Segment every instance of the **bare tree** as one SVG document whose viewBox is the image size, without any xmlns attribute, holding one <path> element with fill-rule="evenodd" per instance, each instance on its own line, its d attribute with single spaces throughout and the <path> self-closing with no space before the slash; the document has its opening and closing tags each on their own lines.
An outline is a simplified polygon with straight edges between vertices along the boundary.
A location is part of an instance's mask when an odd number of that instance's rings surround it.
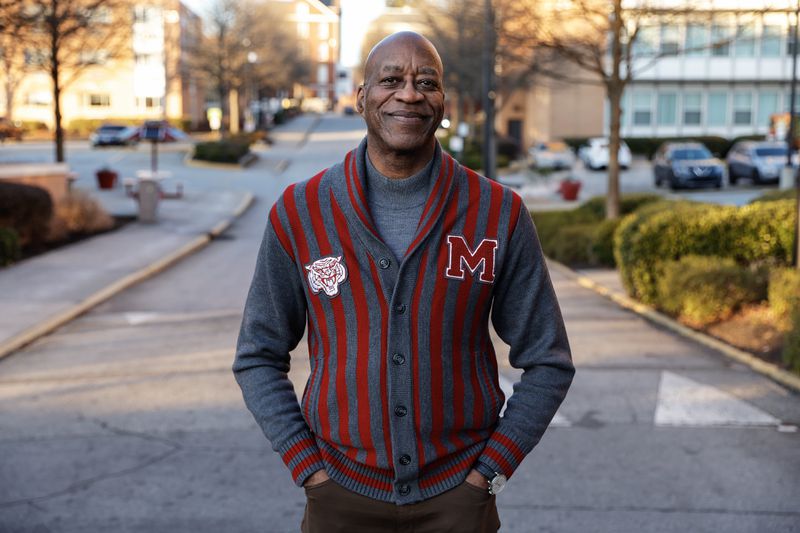
<svg viewBox="0 0 800 533">
<path fill-rule="evenodd" d="M 121 0 L 22 0 L 25 25 L 25 44 L 29 54 L 35 57 L 39 67 L 49 72 L 52 83 L 55 131 L 55 157 L 57 162 L 64 162 L 64 134 L 62 122 L 61 97 L 63 90 L 90 66 L 102 64 L 121 55 L 129 45 L 132 25 L 127 4 Z"/>
<path fill-rule="evenodd" d="M 23 5 L 15 0 L 0 0 L 0 68 L 3 74 L 3 88 L 6 105 L 6 117 L 9 121 L 13 120 L 14 106 L 14 101 L 18 87 L 27 70 L 24 59 L 22 35 L 25 30 L 25 19 L 23 9 Z"/>
<path fill-rule="evenodd" d="M 238 94 L 248 83 L 267 91 L 276 92 L 285 89 L 290 89 L 293 83 L 307 80 L 310 70 L 308 60 L 300 51 L 296 35 L 290 33 L 283 22 L 284 16 L 267 3 L 250 0 L 216 0 L 210 10 L 206 35 L 199 46 L 190 50 L 191 64 L 206 76 L 211 86 L 215 88 L 223 114 L 223 124 L 227 124 L 228 129 L 237 129 L 230 119 L 232 114 L 230 104 L 238 106 Z"/>
<path fill-rule="evenodd" d="M 726 35 L 713 37 L 710 42 L 700 43 L 688 48 L 676 42 L 656 49 L 650 38 L 654 32 L 664 26 L 686 23 L 709 26 L 713 17 L 720 16 L 735 18 L 740 25 L 764 11 L 747 11 L 724 12 L 692 7 L 691 3 L 666 5 L 652 0 L 641 0 L 637 2 L 625 2 L 621 0 L 554 0 L 548 1 L 521 0 L 507 4 L 506 19 L 517 21 L 520 31 L 507 33 L 507 42 L 512 47 L 528 49 L 548 57 L 548 61 L 540 63 L 540 72 L 556 78 L 582 83 L 599 83 L 604 87 L 609 107 L 609 141 L 608 192 L 606 202 L 606 218 L 617 218 L 620 213 L 619 160 L 618 155 L 621 139 L 621 104 L 625 89 L 639 74 L 652 68 L 661 58 L 704 48 L 728 47 L 736 39 L 745 37 L 739 29 Z M 558 66 L 566 60 L 585 74 L 574 77 Z"/>
</svg>

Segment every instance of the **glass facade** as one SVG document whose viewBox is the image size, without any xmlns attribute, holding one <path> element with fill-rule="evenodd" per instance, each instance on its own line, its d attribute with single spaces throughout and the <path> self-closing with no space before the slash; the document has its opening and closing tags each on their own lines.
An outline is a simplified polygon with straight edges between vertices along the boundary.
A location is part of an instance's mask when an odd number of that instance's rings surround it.
<svg viewBox="0 0 800 533">
<path fill-rule="evenodd" d="M 675 125 L 677 121 L 677 95 L 674 93 L 659 93 L 657 101 L 657 125 Z"/>
<path fill-rule="evenodd" d="M 728 96 L 726 92 L 715 91 L 708 94 L 708 126 L 725 126 L 727 123 L 727 108 Z"/>
<path fill-rule="evenodd" d="M 698 92 L 688 92 L 683 94 L 683 121 L 684 125 L 701 125 L 702 121 L 702 95 Z"/>
</svg>

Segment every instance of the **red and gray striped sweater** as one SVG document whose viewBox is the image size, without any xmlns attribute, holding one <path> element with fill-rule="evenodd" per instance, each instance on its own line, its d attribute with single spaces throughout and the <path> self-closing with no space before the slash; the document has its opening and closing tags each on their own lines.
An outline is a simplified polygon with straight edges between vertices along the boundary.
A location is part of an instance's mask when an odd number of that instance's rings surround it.
<svg viewBox="0 0 800 533">
<path fill-rule="evenodd" d="M 414 239 L 399 264 L 373 227 L 364 192 L 366 140 L 342 162 L 304 182 L 290 186 L 271 209 L 246 304 L 233 369 L 247 405 L 300 486 L 311 473 L 324 468 L 335 481 L 353 491 L 378 500 L 407 504 L 430 498 L 460 484 L 473 467 L 490 477 L 499 472 L 509 477 L 541 437 L 566 394 L 574 373 L 564 325 L 532 222 L 518 195 L 458 164 L 437 146 L 430 193 Z M 497 362 L 487 326 L 490 315 L 497 334 L 511 346 L 510 365 L 524 370 L 502 417 L 498 417 L 505 399 L 498 382 Z M 299 404 L 288 376 L 290 352 L 300 342 L 307 324 L 311 372 Z"/>
</svg>

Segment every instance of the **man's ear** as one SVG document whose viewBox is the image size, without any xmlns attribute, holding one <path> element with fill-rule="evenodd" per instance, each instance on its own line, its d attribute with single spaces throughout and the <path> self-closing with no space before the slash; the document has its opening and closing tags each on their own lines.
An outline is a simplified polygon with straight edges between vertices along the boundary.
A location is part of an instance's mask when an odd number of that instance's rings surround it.
<svg viewBox="0 0 800 533">
<path fill-rule="evenodd" d="M 357 89 L 356 98 L 356 109 L 359 114 L 363 113 L 364 109 L 364 102 L 365 94 L 364 85 L 360 84 Z"/>
</svg>

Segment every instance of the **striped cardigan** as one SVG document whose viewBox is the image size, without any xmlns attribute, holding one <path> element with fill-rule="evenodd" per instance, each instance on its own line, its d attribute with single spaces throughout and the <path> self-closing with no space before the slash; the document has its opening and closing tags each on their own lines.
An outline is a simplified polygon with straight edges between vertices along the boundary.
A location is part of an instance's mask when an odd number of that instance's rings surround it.
<svg viewBox="0 0 800 533">
<path fill-rule="evenodd" d="M 366 139 L 344 161 L 304 182 L 290 186 L 271 209 L 246 303 L 233 369 L 247 405 L 299 485 L 320 468 L 349 490 L 379 500 L 407 504 L 430 498 L 461 483 L 472 467 L 491 477 L 497 472 L 510 476 L 542 436 L 569 388 L 574 372 L 564 325 L 532 222 L 518 195 L 458 164 L 437 146 L 432 176 L 436 177 L 413 239 L 400 265 L 375 230 L 364 193 Z M 496 358 L 488 330 L 489 311 L 496 331 L 511 347 L 510 364 L 524 370 L 502 417 L 498 417 L 505 398 L 499 385 Z M 301 340 L 307 323 L 311 372 L 299 404 L 287 375 L 290 365 L 289 353 Z"/>
</svg>

